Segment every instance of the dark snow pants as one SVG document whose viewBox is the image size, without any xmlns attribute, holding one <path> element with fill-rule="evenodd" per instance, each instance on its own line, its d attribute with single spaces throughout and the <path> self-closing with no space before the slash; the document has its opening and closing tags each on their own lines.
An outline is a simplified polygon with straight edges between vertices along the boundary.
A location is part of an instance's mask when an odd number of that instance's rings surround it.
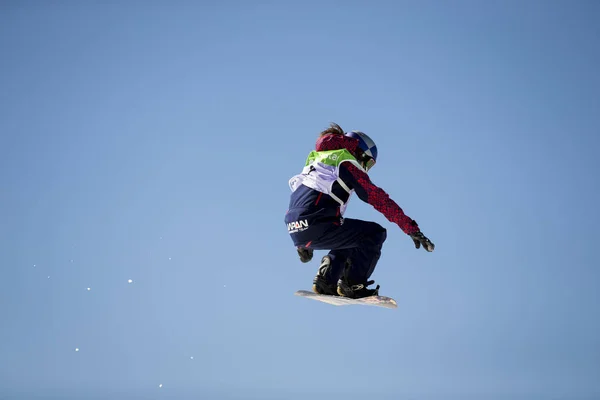
<svg viewBox="0 0 600 400">
<path fill-rule="evenodd" d="M 366 282 L 372 274 L 380 257 L 383 244 L 387 237 L 386 229 L 374 222 L 345 218 L 342 223 L 336 222 L 318 222 L 309 225 L 307 229 L 297 233 L 291 233 L 292 239 L 297 246 L 303 246 L 317 250 L 330 250 L 328 255 L 331 259 L 331 267 L 326 277 L 327 282 L 334 283 L 343 275 L 349 284 L 361 284 Z M 345 270 L 346 260 L 350 263 L 349 269 Z"/>
</svg>

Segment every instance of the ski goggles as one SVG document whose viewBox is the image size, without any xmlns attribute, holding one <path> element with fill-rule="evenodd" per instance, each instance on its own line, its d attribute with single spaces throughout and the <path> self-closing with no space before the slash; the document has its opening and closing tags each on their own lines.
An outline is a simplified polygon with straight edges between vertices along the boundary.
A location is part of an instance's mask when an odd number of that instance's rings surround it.
<svg viewBox="0 0 600 400">
<path fill-rule="evenodd" d="M 375 159 L 369 157 L 364 163 L 363 161 L 363 165 L 366 171 L 368 171 L 374 166 L 376 162 Z"/>
</svg>

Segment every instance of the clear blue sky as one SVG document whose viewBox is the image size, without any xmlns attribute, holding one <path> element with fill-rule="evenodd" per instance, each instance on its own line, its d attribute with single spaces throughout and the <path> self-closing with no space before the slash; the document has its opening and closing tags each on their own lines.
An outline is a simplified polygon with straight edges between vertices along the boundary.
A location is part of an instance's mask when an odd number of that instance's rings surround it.
<svg viewBox="0 0 600 400">
<path fill-rule="evenodd" d="M 258 1 L 186 2 L 1 1 L 0 6 L 0 399 L 240 399 L 521 400 L 596 399 L 600 397 L 600 277 L 598 256 L 600 113 L 600 3 L 593 1 Z M 388 239 L 374 278 L 399 304 L 399 309 L 337 308 L 293 296 L 294 291 L 309 288 L 322 252 L 309 266 L 299 263 L 283 222 L 289 195 L 287 180 L 299 171 L 319 132 L 333 120 L 347 130 L 362 129 L 377 141 L 380 161 L 370 174 L 437 245 L 435 253 L 415 250 L 410 239 L 375 210 L 353 197 L 347 215 L 376 221 L 388 227 Z"/>
</svg>

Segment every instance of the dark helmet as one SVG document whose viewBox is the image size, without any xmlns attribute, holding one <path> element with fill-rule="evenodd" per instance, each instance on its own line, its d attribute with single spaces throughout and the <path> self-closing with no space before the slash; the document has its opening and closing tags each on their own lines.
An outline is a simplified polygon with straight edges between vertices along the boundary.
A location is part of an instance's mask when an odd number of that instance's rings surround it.
<svg viewBox="0 0 600 400">
<path fill-rule="evenodd" d="M 367 135 L 363 132 L 357 131 L 353 131 L 345 134 L 346 136 L 354 138 L 359 141 L 360 154 L 357 154 L 357 158 L 363 166 L 367 171 L 376 163 L 378 152 L 377 147 L 372 139 Z"/>
</svg>

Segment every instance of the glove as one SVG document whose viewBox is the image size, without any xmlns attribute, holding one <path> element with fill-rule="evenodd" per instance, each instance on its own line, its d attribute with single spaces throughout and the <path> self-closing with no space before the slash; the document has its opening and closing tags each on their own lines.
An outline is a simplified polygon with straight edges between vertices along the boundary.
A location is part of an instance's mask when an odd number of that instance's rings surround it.
<svg viewBox="0 0 600 400">
<path fill-rule="evenodd" d="M 418 232 L 411 235 L 410 235 L 412 239 L 414 242 L 416 248 L 419 249 L 423 244 L 423 247 L 426 251 L 431 252 L 434 250 L 435 246 L 422 232 Z"/>
<path fill-rule="evenodd" d="M 306 263 L 312 260 L 313 256 L 313 249 L 302 247 L 297 247 L 297 251 L 301 262 Z"/>
</svg>

